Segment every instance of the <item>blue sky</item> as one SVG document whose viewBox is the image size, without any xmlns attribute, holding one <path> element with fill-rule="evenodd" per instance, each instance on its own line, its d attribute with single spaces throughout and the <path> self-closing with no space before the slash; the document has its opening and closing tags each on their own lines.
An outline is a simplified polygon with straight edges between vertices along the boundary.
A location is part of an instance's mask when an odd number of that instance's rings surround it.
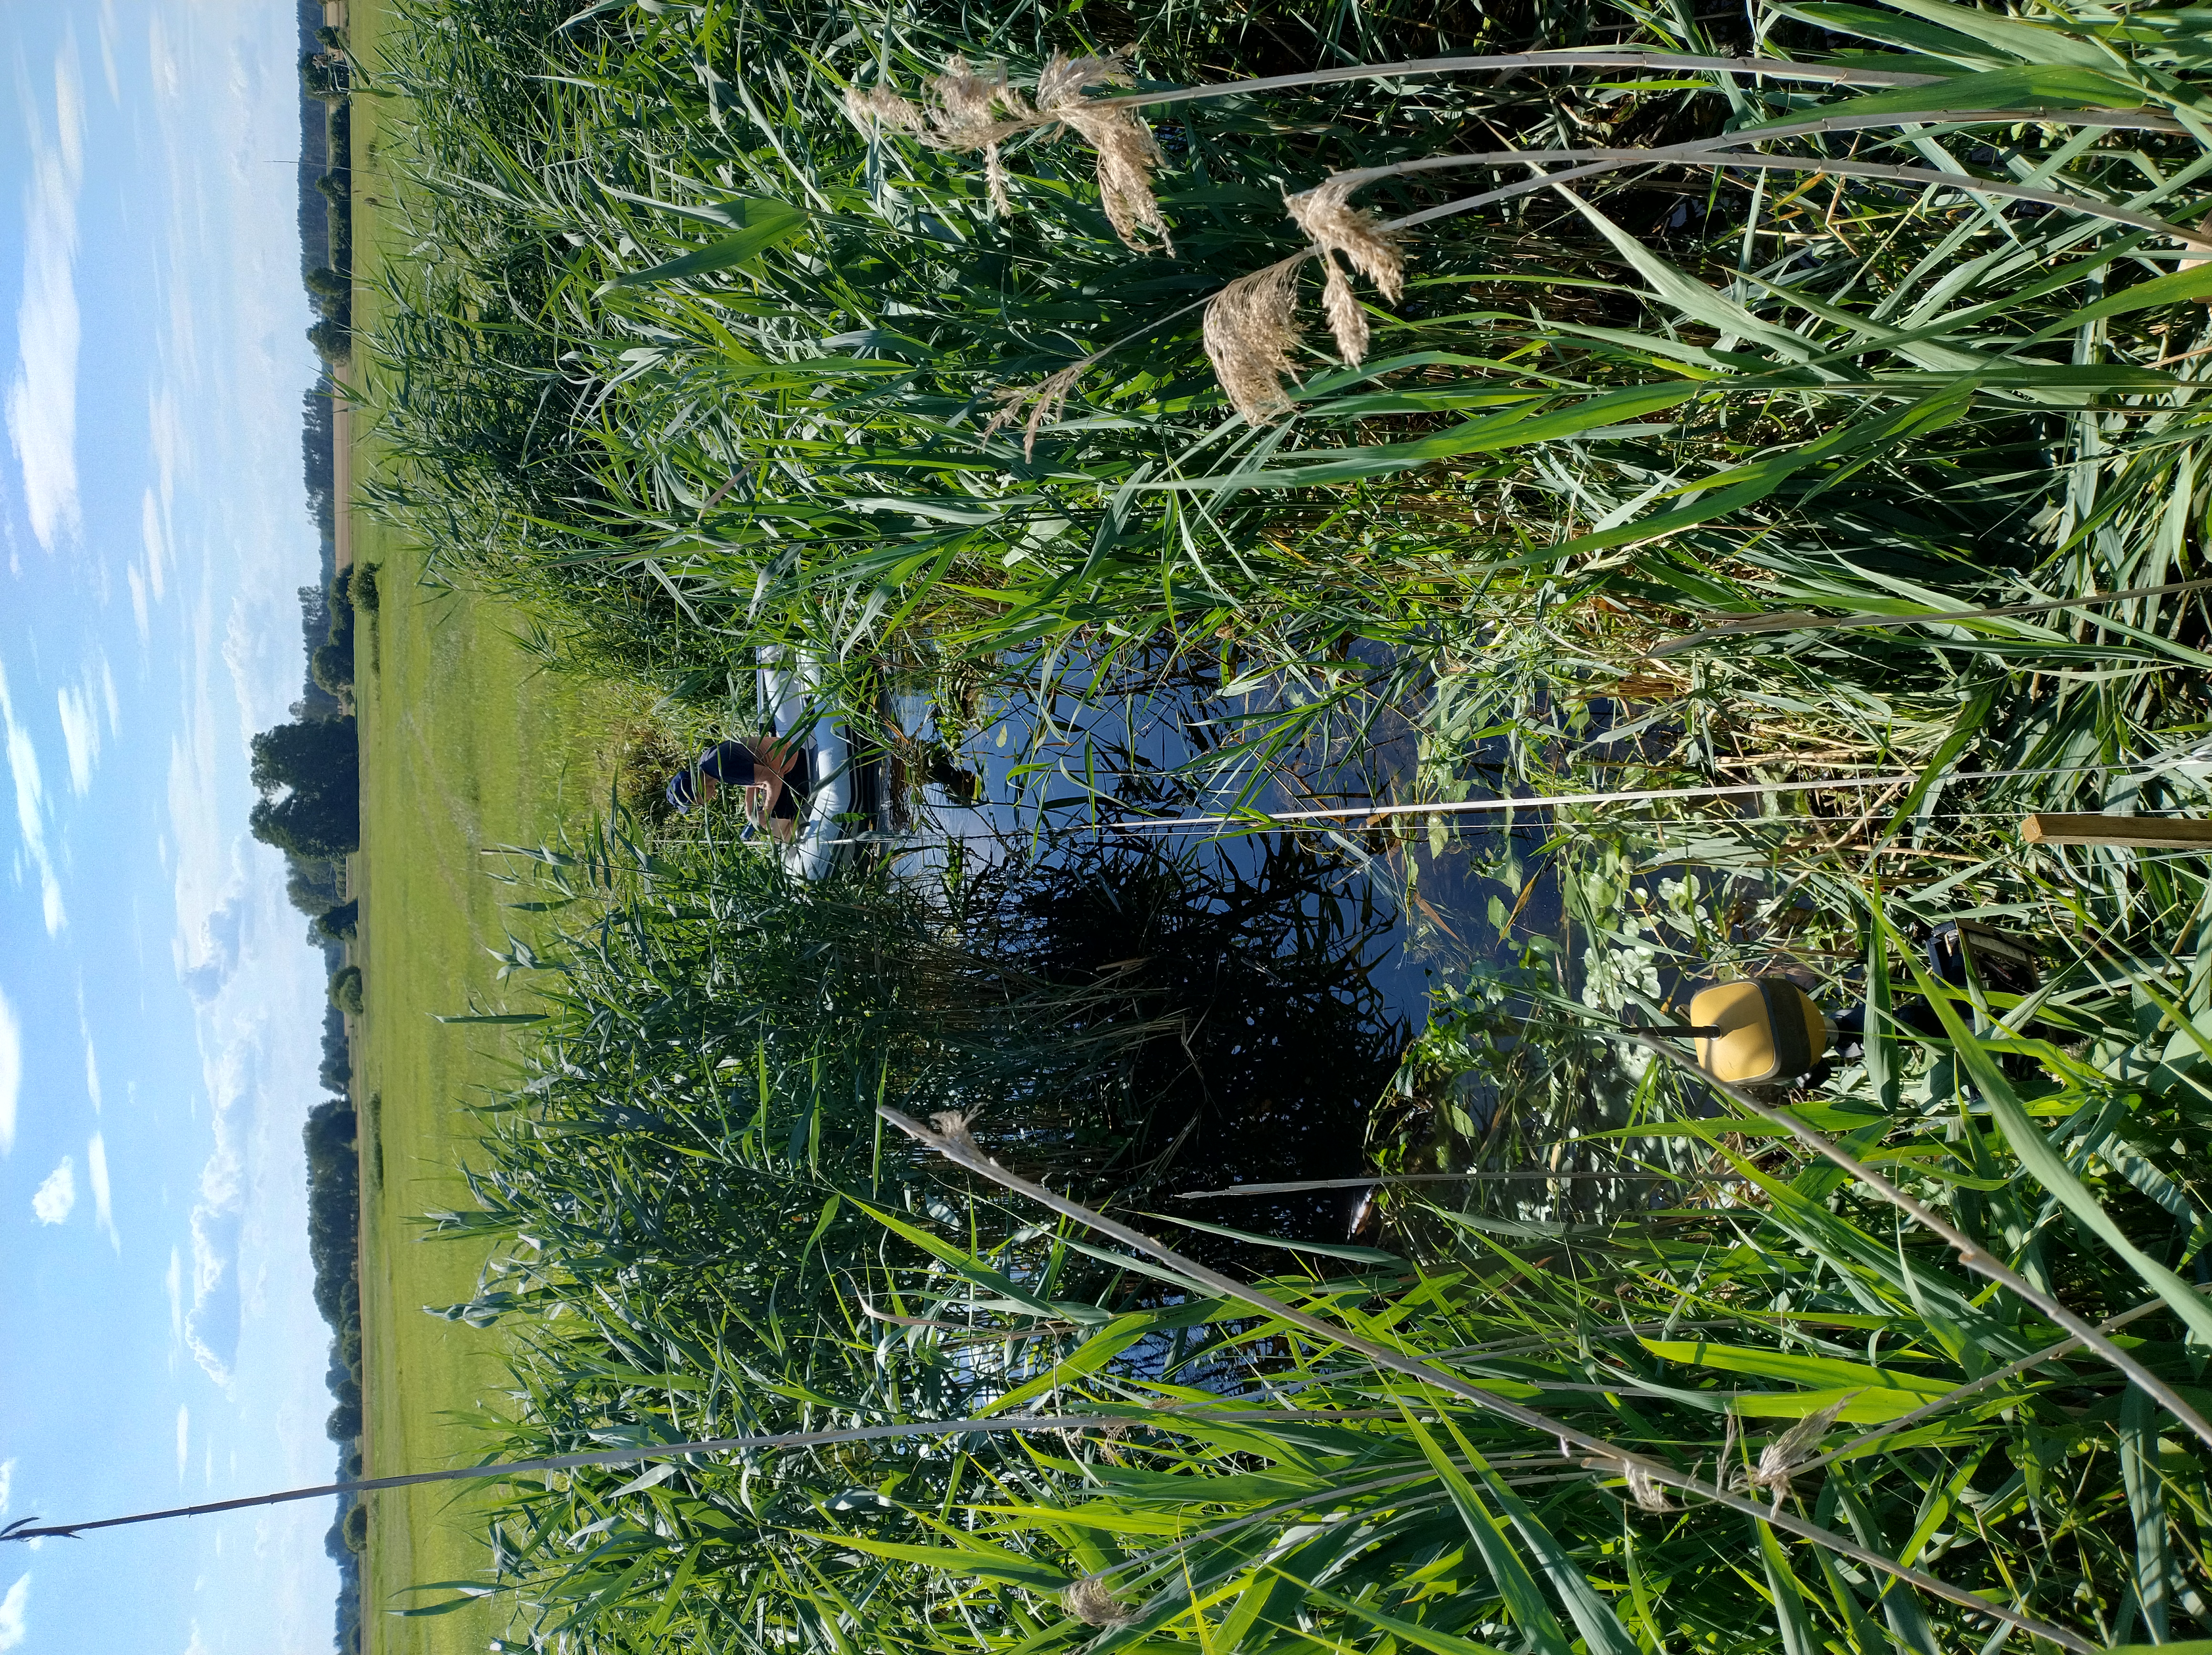
<svg viewBox="0 0 2212 1655">
<path fill-rule="evenodd" d="M 322 1434 L 327 1334 L 311 1304 L 300 1127 L 317 1088 L 322 966 L 284 896 L 281 859 L 246 837 L 248 737 L 285 717 L 302 675 L 296 588 L 317 579 L 316 543 L 300 476 L 300 396 L 313 380 L 289 161 L 298 152 L 295 28 L 290 0 L 9 0 L 0 16 L 0 1514 L 72 1519 L 329 1480 L 336 1452 Z M 321 1502 L 0 1551 L 0 1651 L 295 1652 L 327 1647 L 337 1577 L 321 1547 L 331 1507 Z"/>
</svg>

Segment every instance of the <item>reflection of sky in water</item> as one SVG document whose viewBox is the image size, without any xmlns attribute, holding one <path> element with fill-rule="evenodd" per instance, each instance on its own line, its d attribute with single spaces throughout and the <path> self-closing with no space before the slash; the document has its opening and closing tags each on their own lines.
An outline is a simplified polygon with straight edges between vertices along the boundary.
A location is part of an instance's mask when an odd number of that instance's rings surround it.
<svg viewBox="0 0 2212 1655">
<path fill-rule="evenodd" d="M 1291 834 L 1309 840 L 1335 861 L 1341 888 L 1389 905 L 1397 918 L 1367 962 L 1370 978 L 1410 1031 L 1425 1023 L 1430 984 L 1500 953 L 1491 903 L 1501 897 L 1521 936 L 1556 924 L 1557 899 L 1539 876 L 1546 827 L 1528 816 L 1512 826 L 1483 815 L 1359 823 L 1297 824 L 1261 833 L 1207 825 L 1132 831 L 1120 826 L 1135 820 L 1218 815 L 1240 805 L 1270 815 L 1416 800 L 1419 732 L 1401 706 L 1370 705 L 1318 729 L 1262 767 L 1233 759 L 1235 731 L 1279 712 L 1286 703 L 1274 685 L 1228 698 L 1204 680 L 1138 686 L 1087 702 L 1063 694 L 1048 705 L 1004 703 L 980 709 L 954 749 L 960 764 L 982 779 L 982 801 L 965 808 L 935 784 L 921 789 L 923 805 L 902 866 L 941 870 L 946 842 L 958 839 L 971 858 L 995 857 L 1004 843 L 1024 842 L 1079 856 L 1084 848 L 1133 839 L 1255 868 Z M 895 697 L 893 716 L 908 735 L 933 739 L 938 732 L 930 698 L 913 692 Z M 1494 792 L 1480 755 L 1456 772 L 1468 797 L 1489 797 Z M 1512 852 L 1520 883 L 1503 883 L 1494 876 Z"/>
</svg>

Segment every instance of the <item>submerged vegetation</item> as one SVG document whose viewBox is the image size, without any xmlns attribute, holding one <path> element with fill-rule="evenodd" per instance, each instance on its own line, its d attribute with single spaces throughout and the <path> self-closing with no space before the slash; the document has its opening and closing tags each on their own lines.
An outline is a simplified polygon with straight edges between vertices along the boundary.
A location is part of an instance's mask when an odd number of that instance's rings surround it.
<svg viewBox="0 0 2212 1655">
<path fill-rule="evenodd" d="M 2208 768 L 2203 382 L 2212 14 L 2193 8 L 1776 5 L 1711 14 L 1616 4 L 963 9 L 900 0 L 399 0 L 372 64 L 400 219 L 361 364 L 395 458 L 368 498 L 441 561 L 530 605 L 555 660 L 653 683 L 681 731 L 744 723 L 759 648 L 803 646 L 829 664 L 825 698 L 891 752 L 902 694 L 997 789 L 997 838 L 800 885 L 721 817 L 614 821 L 537 858 L 511 956 L 526 1075 L 489 1105 L 477 1206 L 435 1224 L 497 1245 L 480 1293 L 444 1313 L 510 1331 L 516 1379 L 503 1456 L 849 1425 L 912 1427 L 886 1441 L 577 1470 L 509 1487 L 483 1580 L 435 1591 L 416 1615 L 498 1593 L 506 1649 L 1516 1652 L 2087 1650 L 2212 1635 L 2212 892 L 2199 858 L 2023 844 L 2023 809 L 2153 815 L 2202 805 Z M 1650 1028 L 1699 979 L 1786 968 L 1866 1036 L 1803 1084 L 1758 1094 L 1710 1083 Z M 1382 899 L 1452 961 L 1409 1046 L 1368 984 Z M 2029 939 L 2034 973 L 1931 974 L 1926 932 L 1964 918 Z M 1182 698 L 1170 757 L 1098 733 L 1158 685 Z M 1182 1200 L 1198 1190 L 1372 1179 L 1356 1237 L 1343 1190 Z M 933 1424 L 1012 1414 L 1053 1426 L 946 1436 Z"/>
</svg>

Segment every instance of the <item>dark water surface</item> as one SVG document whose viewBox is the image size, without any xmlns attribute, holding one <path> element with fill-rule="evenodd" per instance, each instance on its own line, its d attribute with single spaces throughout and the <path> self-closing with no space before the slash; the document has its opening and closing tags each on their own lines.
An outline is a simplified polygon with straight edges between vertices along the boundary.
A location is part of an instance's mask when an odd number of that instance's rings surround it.
<svg viewBox="0 0 2212 1655">
<path fill-rule="evenodd" d="M 1509 847 L 1533 865 L 1541 830 L 1461 816 L 1446 826 L 1349 822 L 1253 831 L 1206 826 L 1143 829 L 1136 822 L 1218 814 L 1240 797 L 1267 813 L 1383 803 L 1411 796 L 1417 756 L 1416 731 L 1395 707 L 1365 708 L 1358 738 L 1320 731 L 1259 776 L 1237 759 L 1238 722 L 1270 711 L 1267 690 L 1233 698 L 1202 679 L 980 710 L 965 731 L 939 732 L 931 705 L 916 696 L 897 706 L 898 723 L 916 739 L 940 741 L 981 785 L 972 804 L 941 783 L 925 783 L 896 863 L 908 877 L 997 885 L 1018 920 L 1018 946 L 1034 970 L 1071 985 L 1113 978 L 1176 1029 L 1146 1043 L 1099 1153 L 1105 1171 L 1133 1203 L 1262 1235 L 1342 1241 L 1363 1194 L 1359 1189 L 1184 1203 L 1168 1199 L 1182 1191 L 1358 1176 L 1368 1168 L 1370 1120 L 1429 1015 L 1431 986 L 1497 952 L 1494 898 L 1512 907 L 1524 894 L 1492 876 Z M 1543 924 L 1556 904 L 1539 883 L 1522 906 L 1523 920 Z"/>
</svg>

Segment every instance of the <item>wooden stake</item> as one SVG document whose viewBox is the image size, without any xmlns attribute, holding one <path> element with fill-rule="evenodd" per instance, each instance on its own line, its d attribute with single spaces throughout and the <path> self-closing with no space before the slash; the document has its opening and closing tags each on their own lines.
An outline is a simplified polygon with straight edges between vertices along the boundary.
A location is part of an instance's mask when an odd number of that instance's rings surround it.
<svg viewBox="0 0 2212 1655">
<path fill-rule="evenodd" d="M 2193 818 L 2131 816 L 2097 814 L 2033 814 L 2023 818 L 2021 835 L 2027 843 L 2069 846 L 2102 846 L 2119 848 L 2212 850 L 2212 821 Z"/>
</svg>

